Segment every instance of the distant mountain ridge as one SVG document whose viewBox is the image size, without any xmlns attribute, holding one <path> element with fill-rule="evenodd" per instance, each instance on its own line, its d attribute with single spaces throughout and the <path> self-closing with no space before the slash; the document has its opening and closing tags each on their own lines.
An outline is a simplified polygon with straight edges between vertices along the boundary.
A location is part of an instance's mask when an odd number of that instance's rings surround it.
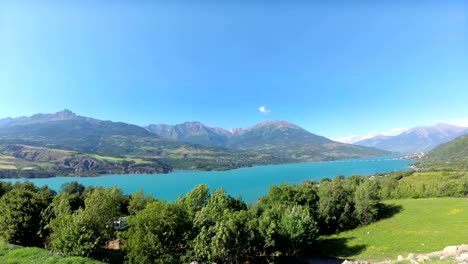
<svg viewBox="0 0 468 264">
<path fill-rule="evenodd" d="M 265 141 L 270 144 L 273 139 L 277 143 L 297 144 L 322 142 L 320 143 L 332 142 L 332 140 L 313 134 L 294 124 L 281 120 L 276 121 L 265 121 L 247 128 L 236 128 L 229 130 L 221 128 L 207 126 L 199 122 L 193 121 L 175 125 L 157 124 L 159 125 L 149 125 L 145 127 L 148 131 L 160 136 L 176 140 L 185 141 L 191 143 L 218 146 L 227 146 L 233 148 L 243 148 L 252 145 L 264 144 Z M 244 141 L 255 141 L 251 143 L 247 143 Z"/>
<path fill-rule="evenodd" d="M 33 115 L 29 117 L 23 116 L 15 118 L 8 117 L 6 118 L 0 119 L 0 127 L 5 127 L 19 125 L 26 125 L 30 124 L 43 123 L 53 121 L 76 120 L 99 121 L 96 119 L 79 116 L 67 109 L 63 110 L 53 114 L 43 114 L 41 113 Z"/>
<path fill-rule="evenodd" d="M 293 160 L 285 160 L 266 154 L 249 153 L 186 143 L 163 138 L 156 135 L 139 126 L 120 122 L 105 121 L 77 115 L 67 109 L 53 114 L 37 114 L 30 117 L 10 118 L 3 119 L 0 129 L 0 175 L 15 175 L 23 177 L 35 177 L 39 175 L 76 175 L 72 169 L 54 157 L 48 157 L 50 162 L 31 160 L 24 160 L 29 152 L 39 153 L 46 156 L 52 153 L 75 153 L 69 158 L 84 157 L 94 164 L 106 164 L 87 172 L 91 175 L 111 171 L 115 173 L 136 173 L 167 172 L 174 168 L 183 169 L 206 170 L 224 170 L 260 164 L 271 164 L 293 162 Z M 10 151 L 13 149 L 20 149 L 29 150 L 25 154 Z"/>
<path fill-rule="evenodd" d="M 228 139 L 232 134 L 228 131 L 221 128 L 210 127 L 206 126 L 199 122 L 191 121 L 193 122 L 184 122 L 184 123 L 172 126 L 172 125 L 161 124 L 155 125 L 149 125 L 145 127 L 147 130 L 159 136 L 175 140 L 187 142 L 197 144 L 209 146 L 221 146 L 225 145 Z"/>
<path fill-rule="evenodd" d="M 432 126 L 420 126 L 412 128 L 396 136 L 388 136 L 378 135 L 372 138 L 359 141 L 355 143 L 357 145 L 380 148 L 386 150 L 403 153 L 426 152 L 431 150 L 439 145 L 455 139 L 455 138 L 468 132 L 468 128 L 441 123 L 439 123 Z"/>
<path fill-rule="evenodd" d="M 53 114 L 38 114 L 28 117 L 8 118 L 0 119 L 0 177 L 46 177 L 52 175 L 93 175 L 105 173 L 164 173 L 174 169 L 215 170 L 223 170 L 255 165 L 343 159 L 375 156 L 388 154 L 388 152 L 370 148 L 339 143 L 311 133 L 293 124 L 283 121 L 267 121 L 246 129 L 238 129 L 231 132 L 221 128 L 208 127 L 198 122 L 188 122 L 176 126 L 162 125 L 150 126 L 146 128 L 121 122 L 105 121 L 78 115 L 67 109 Z M 148 131 L 151 129 L 161 135 Z"/>
<path fill-rule="evenodd" d="M 325 137 L 313 134 L 298 126 L 286 121 L 279 120 L 277 121 L 266 121 L 244 129 L 240 128 L 229 130 L 207 126 L 199 122 L 186 122 L 182 124 L 174 125 L 151 125 L 144 127 L 149 131 L 159 136 L 177 140 L 181 140 L 190 143 L 222 147 L 237 150 L 245 150 L 254 151 L 258 153 L 265 153 L 282 157 L 280 158 L 302 161 L 312 161 L 375 156 L 390 154 L 387 152 L 380 150 L 336 142 Z"/>
</svg>

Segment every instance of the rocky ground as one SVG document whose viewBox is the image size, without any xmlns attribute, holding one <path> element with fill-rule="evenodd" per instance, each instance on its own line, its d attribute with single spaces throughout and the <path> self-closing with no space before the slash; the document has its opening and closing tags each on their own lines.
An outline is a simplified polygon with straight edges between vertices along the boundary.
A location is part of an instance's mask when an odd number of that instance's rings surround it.
<svg viewBox="0 0 468 264">
<path fill-rule="evenodd" d="M 442 251 L 438 251 L 429 253 L 421 254 L 416 255 L 411 253 L 405 258 L 404 256 L 400 255 L 394 260 L 386 260 L 377 264 L 396 263 L 407 263 L 416 264 L 434 261 L 435 260 L 451 260 L 455 263 L 460 264 L 468 264 L 468 244 L 463 244 L 458 246 L 451 246 L 445 247 Z M 350 261 L 346 260 L 341 264 L 370 264 L 374 262 L 368 261 Z"/>
</svg>

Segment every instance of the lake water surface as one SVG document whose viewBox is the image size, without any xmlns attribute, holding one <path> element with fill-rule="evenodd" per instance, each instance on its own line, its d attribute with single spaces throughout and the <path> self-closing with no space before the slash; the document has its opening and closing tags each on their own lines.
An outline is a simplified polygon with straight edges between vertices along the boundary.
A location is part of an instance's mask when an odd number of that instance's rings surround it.
<svg viewBox="0 0 468 264">
<path fill-rule="evenodd" d="M 91 185 L 95 186 L 110 187 L 117 186 L 121 188 L 125 194 L 131 194 L 138 190 L 143 189 L 147 194 L 151 193 L 154 197 L 170 201 L 174 201 L 181 195 L 185 194 L 199 184 L 205 183 L 209 185 L 211 189 L 222 187 L 231 195 L 236 197 L 240 196 L 247 202 L 252 202 L 268 192 L 270 186 L 285 183 L 299 183 L 305 180 L 319 180 L 326 177 L 332 178 L 338 175 L 349 176 L 355 174 L 369 175 L 400 170 L 409 170 L 408 165 L 414 162 L 409 160 L 392 160 L 395 156 L 373 158 L 342 160 L 337 161 L 258 166 L 225 171 L 175 171 L 168 174 L 142 175 L 108 175 L 96 177 L 58 177 L 42 179 L 28 179 L 38 186 L 47 185 L 53 189 L 58 191 L 64 182 L 76 181 L 86 186 Z M 17 179 L 9 179 L 4 181 L 17 181 Z"/>
</svg>

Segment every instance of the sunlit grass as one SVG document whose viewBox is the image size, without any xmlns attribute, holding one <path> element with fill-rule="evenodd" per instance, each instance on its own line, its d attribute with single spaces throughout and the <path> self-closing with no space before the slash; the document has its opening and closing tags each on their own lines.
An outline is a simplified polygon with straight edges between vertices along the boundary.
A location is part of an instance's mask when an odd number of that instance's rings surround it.
<svg viewBox="0 0 468 264">
<path fill-rule="evenodd" d="M 24 264 L 28 263 L 43 264 L 96 264 L 103 263 L 101 262 L 92 260 L 84 258 L 78 257 L 63 257 L 57 256 L 46 250 L 38 248 L 32 247 L 24 247 L 13 245 L 0 241 L 0 263 L 5 264 Z"/>
<path fill-rule="evenodd" d="M 380 260 L 391 259 L 396 260 L 398 255 L 406 256 L 410 253 L 417 254 L 443 250 L 447 246 L 468 243 L 468 198 L 429 198 L 427 199 L 408 199 L 387 201 L 386 204 L 400 207 L 401 211 L 389 218 L 364 227 L 323 238 L 322 246 L 328 249 L 332 257 L 351 259 Z"/>
</svg>

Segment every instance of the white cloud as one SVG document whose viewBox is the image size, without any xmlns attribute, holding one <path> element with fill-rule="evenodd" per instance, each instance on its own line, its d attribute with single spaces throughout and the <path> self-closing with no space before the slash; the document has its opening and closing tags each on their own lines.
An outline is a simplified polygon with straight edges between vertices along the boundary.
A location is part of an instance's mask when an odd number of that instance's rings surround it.
<svg viewBox="0 0 468 264">
<path fill-rule="evenodd" d="M 333 139 L 334 141 L 338 141 L 339 142 L 351 144 L 359 141 L 373 137 L 373 135 L 360 136 L 356 135 L 352 135 L 350 136 L 349 136 L 338 138 Z"/>
<path fill-rule="evenodd" d="M 468 127 L 468 118 L 461 118 L 457 119 L 452 119 L 445 122 L 442 123 L 445 123 L 458 126 L 463 127 Z"/>
<path fill-rule="evenodd" d="M 259 107 L 259 111 L 265 114 L 267 114 L 271 112 L 271 111 L 264 106 L 260 106 L 262 107 Z"/>
</svg>

